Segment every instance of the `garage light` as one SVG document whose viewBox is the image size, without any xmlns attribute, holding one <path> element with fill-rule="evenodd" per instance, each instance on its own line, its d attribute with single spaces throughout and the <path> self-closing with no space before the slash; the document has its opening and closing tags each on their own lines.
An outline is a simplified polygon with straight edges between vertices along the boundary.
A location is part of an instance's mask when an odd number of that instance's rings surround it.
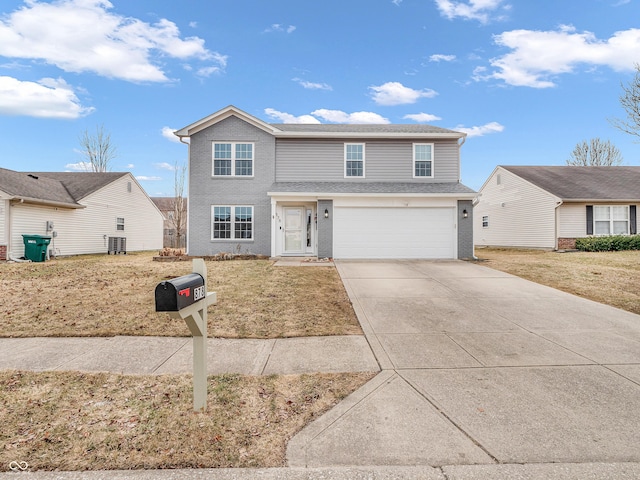
<svg viewBox="0 0 640 480">
<path fill-rule="evenodd" d="M 329 213 L 328 209 L 325 209 L 324 214 L 324 218 L 329 218 Z"/>
<path fill-rule="evenodd" d="M 468 213 L 466 209 L 464 209 L 463 212 L 463 218 L 468 218 Z"/>
</svg>

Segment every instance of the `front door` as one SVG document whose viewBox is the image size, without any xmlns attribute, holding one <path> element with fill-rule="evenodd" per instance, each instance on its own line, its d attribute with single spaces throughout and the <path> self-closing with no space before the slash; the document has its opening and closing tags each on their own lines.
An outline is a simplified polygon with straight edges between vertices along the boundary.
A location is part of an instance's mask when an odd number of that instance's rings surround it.
<svg viewBox="0 0 640 480">
<path fill-rule="evenodd" d="M 305 208 L 301 207 L 284 207 L 284 254 L 303 254 L 306 249 L 306 229 L 304 219 Z"/>
</svg>

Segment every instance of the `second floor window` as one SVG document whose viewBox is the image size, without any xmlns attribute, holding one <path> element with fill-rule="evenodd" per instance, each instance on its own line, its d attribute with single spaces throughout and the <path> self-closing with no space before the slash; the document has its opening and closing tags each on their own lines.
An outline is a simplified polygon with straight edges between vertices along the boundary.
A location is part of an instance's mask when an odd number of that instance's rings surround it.
<svg viewBox="0 0 640 480">
<path fill-rule="evenodd" d="M 213 150 L 213 176 L 253 176 L 254 143 L 214 143 Z"/>
<path fill-rule="evenodd" d="M 365 177 L 365 153 L 364 144 L 345 144 L 345 177 Z"/>
<path fill-rule="evenodd" d="M 433 177 L 433 144 L 414 144 L 414 156 L 413 160 L 414 166 L 414 178 L 421 177 Z"/>
</svg>

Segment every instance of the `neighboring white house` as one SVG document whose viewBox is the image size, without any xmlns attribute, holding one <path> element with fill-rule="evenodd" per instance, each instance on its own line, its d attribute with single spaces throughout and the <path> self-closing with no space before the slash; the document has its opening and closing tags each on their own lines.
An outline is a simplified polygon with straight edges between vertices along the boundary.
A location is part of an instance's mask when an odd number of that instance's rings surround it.
<svg viewBox="0 0 640 480">
<path fill-rule="evenodd" d="M 163 215 L 130 173 L 58 172 L 18 172 L 0 168 L 0 260 L 24 255 L 24 243 L 23 234 L 51 236 L 49 253 L 53 255 L 70 255 L 124 251 L 137 251 L 161 249 L 163 241 Z"/>
<path fill-rule="evenodd" d="M 575 247 L 575 239 L 592 235 L 637 234 L 637 213 L 640 202 L 640 167 L 628 166 L 596 167 L 574 166 L 498 166 L 481 188 L 474 204 L 474 238 L 476 246 L 495 246 L 552 249 L 569 249 Z"/>
</svg>

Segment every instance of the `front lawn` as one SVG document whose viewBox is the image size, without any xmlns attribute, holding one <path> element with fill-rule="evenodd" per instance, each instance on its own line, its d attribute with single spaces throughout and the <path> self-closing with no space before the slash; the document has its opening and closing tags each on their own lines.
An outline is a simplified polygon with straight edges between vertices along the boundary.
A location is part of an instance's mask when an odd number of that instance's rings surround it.
<svg viewBox="0 0 640 480">
<path fill-rule="evenodd" d="M 154 293 L 156 285 L 164 279 L 191 273 L 192 262 L 154 262 L 152 252 L 113 256 L 93 255 L 62 258 L 40 263 L 0 263 L 0 289 L 3 299 L 0 305 L 0 337 L 145 335 L 152 336 L 188 336 L 189 332 L 183 320 L 172 320 L 166 313 L 155 313 Z M 354 334 L 362 333 L 343 285 L 334 267 L 274 267 L 270 260 L 236 260 L 232 261 L 207 262 L 209 291 L 217 291 L 218 304 L 209 308 L 208 334 L 212 337 L 241 338 L 262 338 Z"/>
<path fill-rule="evenodd" d="M 475 251 L 476 255 L 484 265 L 502 271 L 573 294 L 635 313 L 640 315 L 640 251 L 598 252 L 568 252 L 564 253 L 548 251 L 487 248 L 482 248 Z"/>
</svg>

